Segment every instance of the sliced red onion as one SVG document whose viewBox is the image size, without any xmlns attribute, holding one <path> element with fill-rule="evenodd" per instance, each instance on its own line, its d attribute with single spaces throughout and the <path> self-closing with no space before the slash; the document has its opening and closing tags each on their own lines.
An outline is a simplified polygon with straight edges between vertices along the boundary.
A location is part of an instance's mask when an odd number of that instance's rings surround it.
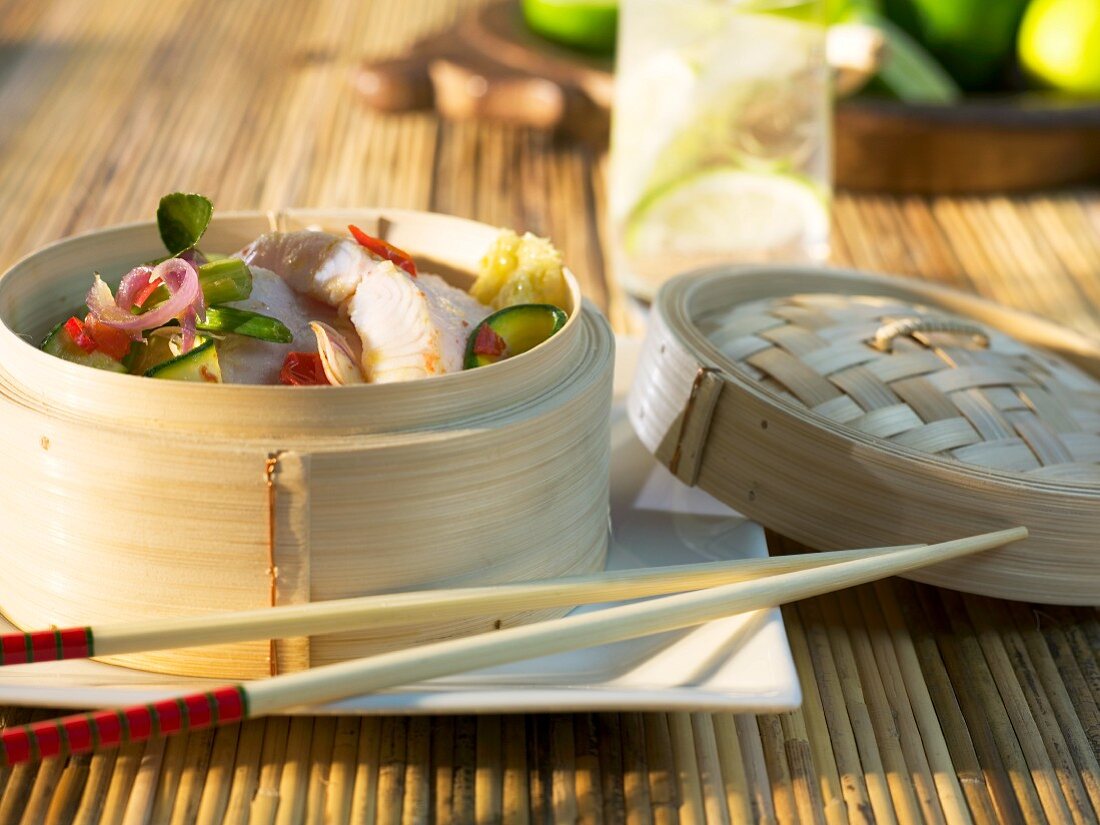
<svg viewBox="0 0 1100 825">
<path fill-rule="evenodd" d="M 179 320 L 182 333 L 181 348 L 181 354 L 189 352 L 193 347 L 195 342 L 197 318 L 195 309 L 190 307 L 184 311 Z"/>
<path fill-rule="evenodd" d="M 366 383 L 354 352 L 344 336 L 328 324 L 318 321 L 311 321 L 310 326 L 316 337 L 323 370 L 331 385 L 345 385 Z"/>
<path fill-rule="evenodd" d="M 172 258 L 159 264 L 150 272 L 144 275 L 145 283 L 158 278 L 162 280 L 169 293 L 169 298 L 164 303 L 144 314 L 136 315 L 131 312 L 129 307 L 123 308 L 97 273 L 94 282 L 86 297 L 86 303 L 91 313 L 101 322 L 128 333 L 136 340 L 140 337 L 143 330 L 159 327 L 172 320 L 190 314 L 193 323 L 195 318 L 205 319 L 205 305 L 196 269 L 186 261 L 179 258 Z M 127 284 L 127 290 L 121 298 L 129 301 L 132 308 L 134 289 L 131 284 Z M 184 353 L 191 348 L 185 345 Z M 123 293 L 122 284 L 119 293 Z"/>
<path fill-rule="evenodd" d="M 132 310 L 135 296 L 152 281 L 153 268 L 149 266 L 139 266 L 131 270 L 120 282 L 115 299 L 117 306 L 124 310 Z"/>
</svg>

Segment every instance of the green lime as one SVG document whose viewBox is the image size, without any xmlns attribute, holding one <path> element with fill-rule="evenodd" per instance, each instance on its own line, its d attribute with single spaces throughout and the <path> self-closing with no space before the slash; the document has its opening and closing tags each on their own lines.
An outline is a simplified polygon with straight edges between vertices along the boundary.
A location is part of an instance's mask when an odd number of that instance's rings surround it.
<svg viewBox="0 0 1100 825">
<path fill-rule="evenodd" d="M 632 256 L 645 256 L 710 254 L 734 256 L 756 250 L 773 250 L 797 243 L 803 238 L 824 238 L 828 230 L 828 202 L 811 184 L 796 176 L 749 172 L 730 167 L 701 171 L 691 177 L 669 185 L 646 198 L 635 210 L 628 221 L 625 246 Z"/>
<path fill-rule="evenodd" d="M 547 38 L 566 45 L 601 54 L 611 54 L 615 48 L 618 8 L 618 0 L 522 0 L 522 9 L 525 20 L 531 29 Z"/>
<path fill-rule="evenodd" d="M 1019 32 L 1018 47 L 1021 64 L 1028 73 L 1045 85 L 1074 94 L 1089 96 L 1100 96 L 1100 4 L 1094 0 L 1032 0 L 1027 9 Z"/>
<path fill-rule="evenodd" d="M 996 87 L 1014 54 L 1016 31 L 1027 0 L 883 0 L 884 14 L 904 29 L 931 52 L 964 89 L 970 91 L 988 90 Z"/>
</svg>

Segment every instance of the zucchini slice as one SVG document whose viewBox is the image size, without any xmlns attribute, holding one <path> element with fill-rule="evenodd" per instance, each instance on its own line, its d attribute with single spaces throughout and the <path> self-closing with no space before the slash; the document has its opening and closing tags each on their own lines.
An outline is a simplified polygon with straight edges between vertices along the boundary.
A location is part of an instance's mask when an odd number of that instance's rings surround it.
<svg viewBox="0 0 1100 825">
<path fill-rule="evenodd" d="M 520 304 L 507 307 L 492 314 L 475 327 L 469 336 L 464 363 L 464 369 L 480 367 L 526 352 L 548 339 L 564 326 L 568 318 L 564 310 L 549 304 Z"/>
<path fill-rule="evenodd" d="M 65 322 L 61 322 L 50 331 L 40 348 L 47 353 L 68 361 L 97 369 L 119 373 L 127 372 L 126 367 L 120 362 L 100 351 L 86 352 L 75 343 L 64 327 Z"/>
<path fill-rule="evenodd" d="M 222 383 L 222 376 L 214 338 L 197 338 L 195 347 L 185 354 L 180 355 L 150 368 L 143 373 L 147 377 L 181 381 Z"/>
</svg>

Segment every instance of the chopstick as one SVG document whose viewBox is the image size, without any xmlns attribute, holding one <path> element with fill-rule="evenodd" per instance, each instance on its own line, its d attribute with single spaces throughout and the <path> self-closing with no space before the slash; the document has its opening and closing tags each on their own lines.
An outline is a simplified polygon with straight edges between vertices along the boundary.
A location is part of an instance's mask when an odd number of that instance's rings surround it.
<svg viewBox="0 0 1100 825">
<path fill-rule="evenodd" d="M 917 545 L 906 546 L 837 551 L 769 558 L 636 569 L 516 584 L 406 592 L 212 614 L 0 635 L 0 666 L 131 653 L 146 651 L 318 634 L 429 621 L 440 622 L 499 612 L 504 613 L 629 599 L 684 591 L 832 564 L 840 561 L 874 557 Z"/>
<path fill-rule="evenodd" d="M 901 573 L 1026 538 L 1027 528 L 1019 527 L 888 554 L 695 591 L 524 626 L 391 652 L 246 684 L 227 685 L 211 691 L 120 709 L 78 714 L 0 731 L 0 768 L 40 758 L 84 752 L 253 718 L 311 703 L 332 701 L 376 690 L 456 673 L 692 626 L 735 613 L 770 607 Z"/>
</svg>

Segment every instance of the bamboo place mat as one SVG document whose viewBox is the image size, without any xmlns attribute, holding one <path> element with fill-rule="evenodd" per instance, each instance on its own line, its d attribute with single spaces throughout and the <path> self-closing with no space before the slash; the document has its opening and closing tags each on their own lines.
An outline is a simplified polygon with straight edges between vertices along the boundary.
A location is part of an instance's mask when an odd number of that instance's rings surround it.
<svg viewBox="0 0 1100 825">
<path fill-rule="evenodd" d="M 784 614 L 805 697 L 802 711 L 758 717 L 680 713 L 381 718 L 273 718 L 122 750 L 0 771 L 0 823 L 276 822 L 407 821 L 552 822 L 1095 822 L 1100 811 L 1100 625 L 1096 611 L 1011 604 L 892 580 L 787 607 Z M 445 125 L 429 115 L 375 116 L 358 105 L 348 83 L 362 56 L 383 57 L 455 16 L 462 4 L 445 0 L 180 0 L 0 0 L 0 266 L 58 236 L 152 215 L 159 195 L 178 188 L 208 193 L 220 209 L 384 205 L 440 210 L 549 235 L 562 247 L 588 292 L 621 329 L 628 323 L 625 305 L 602 263 L 603 159 L 590 152 L 531 132 L 473 123 Z M 1096 333 L 1100 320 L 1100 191 L 1008 199 L 838 197 L 835 212 L 835 261 L 951 283 Z M 51 715 L 49 710 L 0 709 L 0 725 Z"/>
</svg>

